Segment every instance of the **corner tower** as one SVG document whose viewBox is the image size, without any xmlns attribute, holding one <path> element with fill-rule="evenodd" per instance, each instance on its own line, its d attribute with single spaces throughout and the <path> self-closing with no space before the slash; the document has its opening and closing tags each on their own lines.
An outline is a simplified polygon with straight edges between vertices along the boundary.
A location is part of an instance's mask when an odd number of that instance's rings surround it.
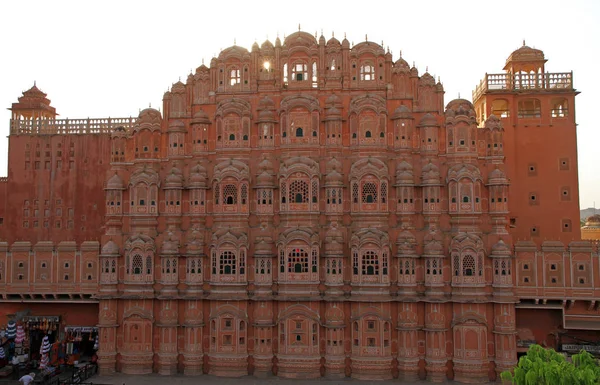
<svg viewBox="0 0 600 385">
<path fill-rule="evenodd" d="M 500 119 L 505 130 L 503 147 L 508 177 L 511 181 L 509 203 L 511 235 L 517 240 L 533 240 L 540 244 L 544 239 L 556 239 L 566 243 L 580 239 L 577 152 L 575 112 L 574 103 L 578 92 L 573 88 L 573 72 L 550 73 L 545 70 L 546 59 L 543 51 L 523 45 L 509 56 L 504 67 L 505 73 L 497 74 L 487 74 L 473 92 L 473 99 L 479 123 L 483 125 L 487 118 L 494 115 Z"/>
</svg>

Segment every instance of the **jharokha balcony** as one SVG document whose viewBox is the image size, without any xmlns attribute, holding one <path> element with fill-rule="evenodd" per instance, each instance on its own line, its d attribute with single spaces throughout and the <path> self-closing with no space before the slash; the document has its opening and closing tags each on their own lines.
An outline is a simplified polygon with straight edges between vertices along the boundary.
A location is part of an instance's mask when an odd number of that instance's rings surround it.
<svg viewBox="0 0 600 385">
<path fill-rule="evenodd" d="M 512 91 L 549 90 L 555 92 L 562 89 L 567 90 L 573 90 L 573 72 L 566 72 L 564 73 L 516 73 L 486 74 L 484 78 L 472 93 L 473 100 L 475 101 L 485 93 L 489 91 Z"/>
</svg>

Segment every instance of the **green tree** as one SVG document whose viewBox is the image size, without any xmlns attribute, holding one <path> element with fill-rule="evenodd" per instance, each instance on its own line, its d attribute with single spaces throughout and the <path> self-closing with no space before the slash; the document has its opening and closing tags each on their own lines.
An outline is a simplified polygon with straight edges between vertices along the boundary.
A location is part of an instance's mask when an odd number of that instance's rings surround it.
<svg viewBox="0 0 600 385">
<path fill-rule="evenodd" d="M 519 359 L 518 365 L 514 370 L 514 374 L 508 371 L 501 373 L 501 379 L 505 382 L 509 382 L 516 385 L 593 385 L 600 384 L 600 367 L 596 359 L 588 352 L 583 350 L 578 354 L 572 355 L 572 362 L 568 362 L 563 355 L 556 352 L 552 349 L 545 349 L 538 345 L 532 345 L 529 349 L 527 354 Z"/>
</svg>

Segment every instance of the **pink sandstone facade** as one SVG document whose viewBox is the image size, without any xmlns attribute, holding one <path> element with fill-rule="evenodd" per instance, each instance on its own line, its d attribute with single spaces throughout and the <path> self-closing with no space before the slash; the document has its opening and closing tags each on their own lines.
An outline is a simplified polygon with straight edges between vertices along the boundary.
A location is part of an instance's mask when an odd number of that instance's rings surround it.
<svg viewBox="0 0 600 385">
<path fill-rule="evenodd" d="M 425 379 L 480 383 L 515 365 L 517 357 L 531 341 L 558 348 L 559 338 L 590 338 L 599 327 L 600 270 L 597 245 L 580 240 L 573 73 L 547 73 L 543 52 L 524 46 L 510 55 L 503 74 L 487 75 L 473 94 L 473 103 L 460 98 L 444 105 L 442 84 L 372 41 L 355 45 L 298 31 L 281 41 L 254 44 L 251 51 L 233 45 L 165 93 L 162 111 L 145 108 L 137 118 L 59 120 L 45 95 L 34 85 L 12 107 L 8 178 L 0 181 L 0 302 L 0 325 L 9 314 L 25 309 L 39 315 L 54 302 L 65 324 L 91 322 L 100 330 L 99 366 L 102 373 L 214 374 L 218 376 L 269 375 L 291 378 Z"/>
</svg>

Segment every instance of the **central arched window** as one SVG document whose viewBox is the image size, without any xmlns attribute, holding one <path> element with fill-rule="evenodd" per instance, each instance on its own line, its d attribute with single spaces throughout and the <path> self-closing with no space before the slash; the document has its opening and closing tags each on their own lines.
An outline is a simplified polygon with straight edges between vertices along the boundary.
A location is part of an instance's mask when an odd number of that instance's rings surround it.
<svg viewBox="0 0 600 385">
<path fill-rule="evenodd" d="M 352 188 L 351 192 L 352 196 L 352 212 L 387 211 L 387 181 L 381 181 L 377 178 L 368 174 L 359 180 L 352 181 Z"/>
<path fill-rule="evenodd" d="M 298 176 L 291 177 L 286 180 L 282 180 L 280 194 L 281 192 L 281 211 L 313 211 L 318 210 L 318 181 L 316 178 L 311 182 L 308 176 L 303 177 L 300 173 Z"/>
<path fill-rule="evenodd" d="M 351 242 L 352 264 L 352 284 L 389 284 L 389 247 L 386 240 L 382 242 L 382 239 L 387 239 L 387 235 L 378 230 L 370 229 L 365 229 L 353 235 Z"/>
<path fill-rule="evenodd" d="M 240 70 L 236 67 L 231 67 L 229 70 L 229 84 L 230 86 L 234 86 L 241 83 Z"/>
<path fill-rule="evenodd" d="M 289 185 L 289 202 L 294 203 L 309 203 L 309 183 L 305 180 L 293 180 Z"/>
<path fill-rule="evenodd" d="M 375 67 L 371 62 L 367 61 L 362 64 L 360 68 L 360 80 L 363 81 L 370 81 L 375 80 Z"/>
<path fill-rule="evenodd" d="M 234 252 L 226 250 L 220 253 L 219 262 L 219 274 L 223 275 L 223 274 L 227 275 L 236 274 L 237 266 L 236 256 Z"/>
<path fill-rule="evenodd" d="M 292 66 L 292 80 L 297 81 L 305 81 L 309 79 L 308 74 L 308 65 L 304 62 L 295 62 Z"/>
<path fill-rule="evenodd" d="M 279 264 L 279 281 L 284 282 L 315 282 L 319 280 L 318 272 L 319 258 L 319 247 L 314 235 L 307 229 L 291 229 L 281 234 L 278 242 Z"/>
<path fill-rule="evenodd" d="M 484 282 L 483 271 L 483 256 L 468 251 L 461 253 L 454 253 L 452 257 L 452 266 L 453 272 L 452 283 L 460 285 L 479 284 Z"/>
<path fill-rule="evenodd" d="M 143 258 L 141 255 L 137 254 L 133 256 L 132 260 L 131 273 L 135 275 L 141 275 L 143 271 Z"/>
</svg>

